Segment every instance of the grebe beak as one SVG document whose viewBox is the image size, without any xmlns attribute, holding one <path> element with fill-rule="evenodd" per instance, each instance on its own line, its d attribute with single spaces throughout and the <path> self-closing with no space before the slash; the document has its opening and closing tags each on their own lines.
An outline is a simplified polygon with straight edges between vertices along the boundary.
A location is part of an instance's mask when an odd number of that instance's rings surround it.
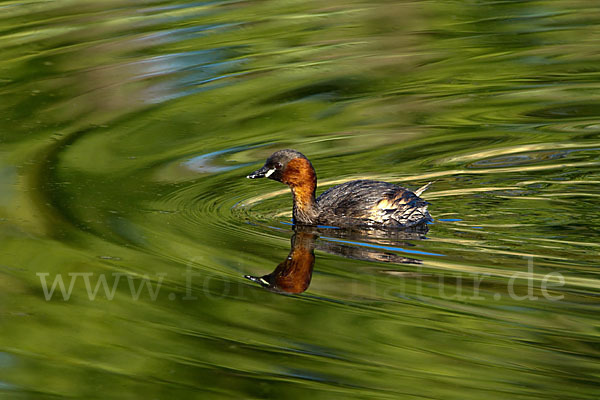
<svg viewBox="0 0 600 400">
<path fill-rule="evenodd" d="M 275 168 L 273 168 L 269 169 L 268 167 L 264 166 L 263 167 L 259 169 L 248 175 L 247 174 L 247 178 L 252 179 L 267 177 L 267 178 L 272 174 L 275 172 Z"/>
</svg>

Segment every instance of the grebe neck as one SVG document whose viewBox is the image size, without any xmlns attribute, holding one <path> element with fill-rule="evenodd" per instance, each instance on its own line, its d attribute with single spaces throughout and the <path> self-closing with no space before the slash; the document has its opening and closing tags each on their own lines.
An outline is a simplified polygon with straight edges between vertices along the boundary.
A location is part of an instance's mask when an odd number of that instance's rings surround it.
<svg viewBox="0 0 600 400">
<path fill-rule="evenodd" d="M 293 196 L 293 217 L 294 223 L 307 224 L 315 224 L 319 213 L 315 197 L 317 179 L 315 171 L 310 161 L 304 158 L 297 158 L 292 160 L 287 165 L 283 177 L 283 183 L 287 184 L 291 189 Z"/>
</svg>

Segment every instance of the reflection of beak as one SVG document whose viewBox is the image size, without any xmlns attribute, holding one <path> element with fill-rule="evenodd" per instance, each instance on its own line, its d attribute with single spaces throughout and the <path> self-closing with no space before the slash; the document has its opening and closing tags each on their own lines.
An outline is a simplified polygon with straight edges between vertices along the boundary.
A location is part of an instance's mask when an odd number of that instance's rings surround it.
<svg viewBox="0 0 600 400">
<path fill-rule="evenodd" d="M 265 277 L 259 277 L 247 275 L 244 275 L 245 278 L 250 280 L 251 281 L 259 284 L 264 287 L 268 287 L 270 286 L 270 282 L 265 279 Z"/>
<path fill-rule="evenodd" d="M 272 169 L 267 168 L 269 167 L 264 166 L 263 167 L 255 171 L 247 176 L 247 178 L 252 179 L 267 177 L 269 177 L 275 170 L 274 168 Z"/>
</svg>

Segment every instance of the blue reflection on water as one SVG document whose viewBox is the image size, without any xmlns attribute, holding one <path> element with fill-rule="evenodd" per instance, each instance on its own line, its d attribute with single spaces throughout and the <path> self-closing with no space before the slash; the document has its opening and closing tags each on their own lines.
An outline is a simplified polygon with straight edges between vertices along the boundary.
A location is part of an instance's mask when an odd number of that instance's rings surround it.
<svg viewBox="0 0 600 400">
<path fill-rule="evenodd" d="M 328 237 L 323 237 L 321 238 L 330 241 L 342 243 L 347 244 L 351 244 L 360 246 L 387 250 L 407 253 L 414 254 L 424 255 L 439 256 L 445 256 L 442 254 L 421 251 L 417 250 L 412 250 L 404 249 L 399 247 L 391 246 L 377 245 L 369 243 L 358 242 L 341 240 L 339 239 Z"/>
</svg>

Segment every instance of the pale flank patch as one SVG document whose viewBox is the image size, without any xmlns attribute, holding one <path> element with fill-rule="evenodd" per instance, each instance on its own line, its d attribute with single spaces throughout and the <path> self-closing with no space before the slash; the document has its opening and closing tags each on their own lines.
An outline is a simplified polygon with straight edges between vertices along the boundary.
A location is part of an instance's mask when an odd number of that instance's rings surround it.
<svg viewBox="0 0 600 400">
<path fill-rule="evenodd" d="M 385 199 L 381 199 L 377 204 L 376 208 L 380 210 L 384 210 L 391 209 L 395 208 L 393 200 Z"/>
</svg>

